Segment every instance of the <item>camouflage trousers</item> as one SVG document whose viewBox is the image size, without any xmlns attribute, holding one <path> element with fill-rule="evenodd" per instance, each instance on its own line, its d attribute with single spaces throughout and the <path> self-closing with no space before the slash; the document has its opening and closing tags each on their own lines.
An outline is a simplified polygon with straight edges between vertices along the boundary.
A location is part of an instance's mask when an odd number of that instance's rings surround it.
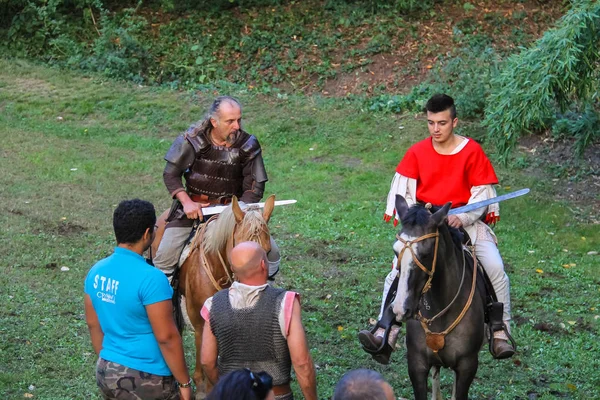
<svg viewBox="0 0 600 400">
<path fill-rule="evenodd" d="M 158 400 L 179 400 L 179 390 L 177 386 L 176 381 L 173 376 L 161 376 L 143 372 L 126 367 L 122 365 L 99 358 L 96 367 L 96 378 L 97 384 L 101 391 L 104 399 L 145 400 L 155 399 Z"/>
</svg>

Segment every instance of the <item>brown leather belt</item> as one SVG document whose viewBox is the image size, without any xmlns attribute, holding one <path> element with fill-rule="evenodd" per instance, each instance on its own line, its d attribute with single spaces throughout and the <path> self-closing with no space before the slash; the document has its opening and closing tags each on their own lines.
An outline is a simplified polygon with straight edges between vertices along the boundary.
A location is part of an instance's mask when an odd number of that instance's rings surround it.
<svg viewBox="0 0 600 400">
<path fill-rule="evenodd" d="M 218 204 L 222 205 L 226 205 L 231 203 L 231 198 L 226 196 L 222 196 L 217 198 L 212 198 L 206 195 L 202 194 L 189 194 L 190 197 L 192 201 L 199 203 L 209 203 L 212 205 Z"/>
<path fill-rule="evenodd" d="M 285 395 L 291 392 L 291 388 L 289 383 L 287 383 L 285 384 L 273 386 L 273 391 L 275 396 L 278 396 Z"/>
</svg>

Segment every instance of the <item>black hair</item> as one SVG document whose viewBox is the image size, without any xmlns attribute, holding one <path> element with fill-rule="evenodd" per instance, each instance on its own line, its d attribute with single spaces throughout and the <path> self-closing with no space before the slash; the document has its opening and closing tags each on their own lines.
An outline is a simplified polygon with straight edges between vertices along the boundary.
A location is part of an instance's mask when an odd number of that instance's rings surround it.
<svg viewBox="0 0 600 400">
<path fill-rule="evenodd" d="M 428 100 L 425 106 L 425 112 L 437 113 L 445 111 L 450 110 L 451 117 L 452 119 L 456 118 L 456 109 L 453 98 L 445 94 L 435 94 Z"/>
<path fill-rule="evenodd" d="M 387 400 L 386 394 L 383 385 L 386 382 L 381 374 L 375 371 L 367 369 L 356 369 L 344 374 L 336 386 L 332 400 Z"/>
<path fill-rule="evenodd" d="M 206 398 L 206 400 L 228 400 L 232 399 L 241 400 L 264 400 L 272 389 L 272 378 L 267 372 L 252 373 L 249 369 L 246 368 L 232 371 L 220 378 L 217 384 Z"/>
<path fill-rule="evenodd" d="M 113 226 L 117 243 L 122 244 L 126 243 L 131 244 L 136 243 L 141 240 L 145 232 L 149 228 L 152 233 L 156 222 L 156 214 L 154 206 L 150 202 L 138 199 L 121 201 L 113 213 Z"/>
</svg>

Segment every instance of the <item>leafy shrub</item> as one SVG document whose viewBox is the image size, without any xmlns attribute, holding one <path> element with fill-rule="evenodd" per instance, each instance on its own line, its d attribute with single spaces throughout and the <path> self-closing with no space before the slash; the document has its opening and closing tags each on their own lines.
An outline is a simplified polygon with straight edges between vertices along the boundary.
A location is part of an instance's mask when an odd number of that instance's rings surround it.
<svg viewBox="0 0 600 400">
<path fill-rule="evenodd" d="M 446 93 L 452 96 L 455 100 L 458 112 L 460 118 L 476 118 L 482 116 L 490 89 L 490 80 L 498 72 L 499 57 L 493 49 L 489 47 L 481 50 L 477 47 L 469 47 L 457 50 L 452 55 L 441 57 L 427 80 L 414 88 L 407 95 L 387 96 L 381 96 L 371 100 L 370 109 L 377 111 L 387 111 L 397 113 L 409 111 L 414 112 L 421 112 L 425 103 L 434 93 Z"/>
<path fill-rule="evenodd" d="M 0 4 L 0 27 L 6 27 L 5 33 L 7 44 L 14 54 L 21 56 L 35 57 L 44 56 L 47 60 L 61 55 L 61 50 L 53 47 L 53 40 L 61 37 L 76 36 L 80 39 L 89 37 L 87 32 L 93 32 L 93 28 L 87 24 L 81 17 L 92 9 L 102 9 L 103 6 L 101 0 L 9 0 Z M 92 25 L 91 19 L 88 24 Z"/>
<path fill-rule="evenodd" d="M 520 54 L 510 57 L 501 72 L 492 81 L 492 90 L 486 106 L 484 123 L 488 129 L 488 135 L 496 144 L 502 158 L 506 161 L 510 151 L 522 135 L 552 127 L 556 108 L 564 112 L 577 99 L 587 101 L 598 87 L 598 62 L 600 58 L 600 2 L 588 0 L 573 2 L 573 7 L 559 22 L 556 28 L 549 30 L 532 47 L 522 50 Z M 564 132 L 584 132 L 583 128 L 564 129 L 567 125 L 561 123 L 557 127 Z M 583 138 L 581 144 L 588 143 L 590 136 L 584 133 L 580 133 Z"/>
<path fill-rule="evenodd" d="M 583 112 L 570 111 L 560 116 L 554 122 L 552 128 L 552 134 L 557 137 L 566 138 L 576 138 L 575 147 L 577 155 L 582 155 L 585 148 L 596 140 L 600 139 L 600 131 L 598 128 L 600 125 L 600 116 L 591 103 L 587 103 Z"/>
<path fill-rule="evenodd" d="M 81 64 L 83 68 L 91 69 L 101 72 L 110 77 L 127 79 L 139 83 L 144 82 L 146 73 L 152 62 L 152 58 L 148 50 L 148 44 L 141 39 L 145 35 L 148 23 L 146 19 L 135 14 L 136 9 L 124 9 L 119 14 L 112 16 L 104 10 L 100 22 L 101 26 L 100 35 L 93 43 L 93 55 Z"/>
</svg>

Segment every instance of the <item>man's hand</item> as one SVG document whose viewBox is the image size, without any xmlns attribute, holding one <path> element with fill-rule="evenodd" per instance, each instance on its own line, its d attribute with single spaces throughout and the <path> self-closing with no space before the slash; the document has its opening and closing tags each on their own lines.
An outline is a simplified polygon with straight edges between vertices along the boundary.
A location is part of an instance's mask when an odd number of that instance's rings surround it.
<svg viewBox="0 0 600 400">
<path fill-rule="evenodd" d="M 454 228 L 458 228 L 457 229 L 463 226 L 463 223 L 459 217 L 455 215 L 451 215 L 449 216 L 448 217 L 448 225 Z"/>
<path fill-rule="evenodd" d="M 183 203 L 183 210 L 186 215 L 188 219 L 193 219 L 191 220 L 203 218 L 203 215 L 201 209 L 202 205 L 199 203 L 194 202 L 190 200 L 189 202 Z"/>
<path fill-rule="evenodd" d="M 179 392 L 181 400 L 192 400 L 193 396 L 193 392 L 191 387 L 183 388 L 184 387 L 179 387 Z"/>
<path fill-rule="evenodd" d="M 201 209 L 202 207 L 206 207 L 210 205 L 210 203 L 197 203 L 191 200 L 190 196 L 184 191 L 182 191 L 178 193 L 177 192 L 176 197 L 183 206 L 183 210 L 188 219 L 194 220 L 195 219 L 202 219 L 203 215 Z"/>
</svg>

